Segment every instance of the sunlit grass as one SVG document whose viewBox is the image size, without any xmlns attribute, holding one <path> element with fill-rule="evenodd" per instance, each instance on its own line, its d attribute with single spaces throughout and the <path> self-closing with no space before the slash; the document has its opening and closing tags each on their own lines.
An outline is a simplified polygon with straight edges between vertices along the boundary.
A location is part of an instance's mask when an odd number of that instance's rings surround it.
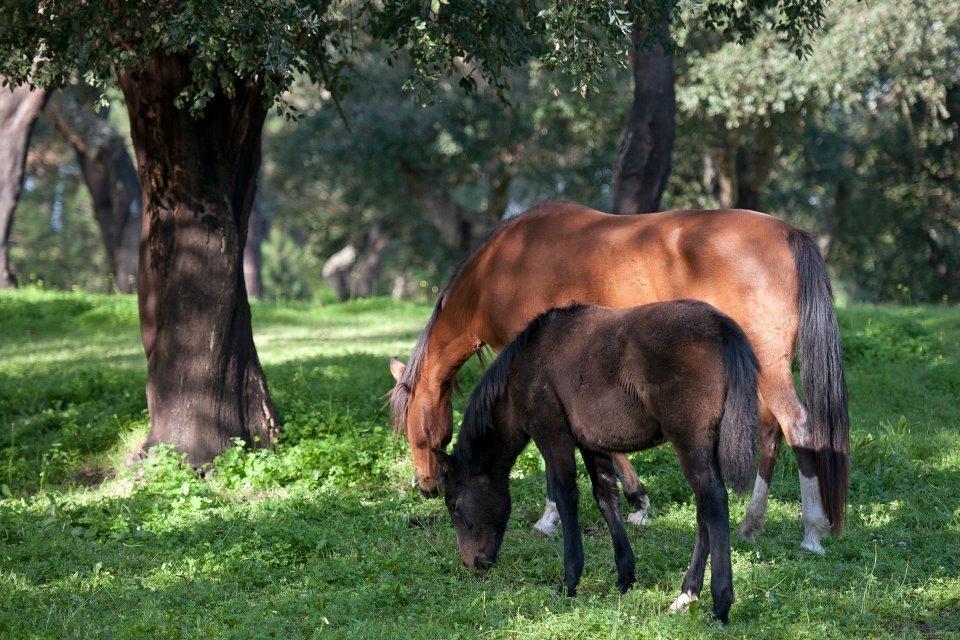
<svg viewBox="0 0 960 640">
<path fill-rule="evenodd" d="M 798 491 L 793 455 L 783 453 L 774 480 L 768 527 L 753 546 L 735 541 L 733 555 L 736 600 L 727 631 L 708 620 L 709 599 L 690 615 L 671 616 L 664 612 L 677 591 L 692 549 L 694 513 L 690 492 L 668 447 L 634 456 L 654 501 L 653 525 L 630 533 L 637 556 L 638 586 L 622 598 L 616 592 L 610 543 L 584 478 L 581 495 L 587 562 L 580 596 L 570 601 L 555 595 L 562 568 L 560 543 L 529 534 L 543 501 L 543 465 L 533 448 L 524 453 L 513 476 L 514 512 L 499 566 L 482 576 L 461 567 L 442 503 L 421 500 L 410 488 L 405 444 L 392 438 L 383 396 L 390 387 L 388 356 L 408 353 L 430 307 L 380 299 L 315 307 L 291 303 L 254 306 L 256 340 L 286 431 L 276 452 L 231 450 L 218 459 L 214 473 L 199 478 L 168 452 L 130 469 L 126 462 L 146 433 L 145 376 L 133 298 L 25 290 L 0 294 L 0 637 L 276 637 L 767 638 L 949 637 L 960 633 L 960 312 L 955 309 L 856 307 L 841 310 L 852 406 L 854 464 L 848 526 L 841 536 L 826 541 L 826 558 L 801 554 Z M 475 383 L 480 367 L 471 362 L 464 376 L 465 389 Z M 745 499 L 731 502 L 733 519 L 743 515 Z"/>
</svg>

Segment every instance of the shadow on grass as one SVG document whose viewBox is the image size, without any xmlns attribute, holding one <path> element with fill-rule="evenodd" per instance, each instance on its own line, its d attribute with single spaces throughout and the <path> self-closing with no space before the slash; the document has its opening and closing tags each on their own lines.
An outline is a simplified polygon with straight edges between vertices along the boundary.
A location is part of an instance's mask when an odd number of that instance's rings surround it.
<svg viewBox="0 0 960 640">
<path fill-rule="evenodd" d="M 251 636 L 304 637 L 324 628 L 344 637 L 436 637 L 507 629 L 550 636 L 551 627 L 591 619 L 602 627 L 613 615 L 640 614 L 635 624 L 673 632 L 691 626 L 701 632 L 720 632 L 707 622 L 657 615 L 675 595 L 692 548 L 694 534 L 691 502 L 662 504 L 652 527 L 630 533 L 638 560 L 638 587 L 621 601 L 616 594 L 610 546 L 606 534 L 586 537 L 587 564 L 580 596 L 571 602 L 554 595 L 562 569 L 560 542 L 533 537 L 528 531 L 541 500 L 543 479 L 532 477 L 512 483 L 518 506 L 505 541 L 500 565 L 488 574 L 474 574 L 460 566 L 452 533 L 438 501 L 424 503 L 406 495 L 356 491 L 278 492 L 244 504 L 225 502 L 201 489 L 198 496 L 168 486 L 161 495 L 144 489 L 124 498 L 104 498 L 87 505 L 25 510 L 0 506 L 0 554 L 12 571 L 9 590 L 0 599 L 0 630 L 12 637 L 34 634 L 59 636 Z M 799 529 L 792 504 L 776 501 L 767 530 L 755 547 L 736 542 L 734 555 L 737 596 L 730 631 L 737 636 L 792 637 L 807 616 L 818 611 L 817 632 L 858 636 L 915 627 L 938 633 L 959 630 L 960 618 L 936 607 L 951 596 L 936 593 L 936 585 L 956 578 L 960 565 L 956 531 L 944 518 L 930 518 L 925 504 L 903 507 L 904 522 L 871 523 L 854 516 L 847 532 L 829 544 L 830 556 L 819 558 L 796 552 Z M 935 500 L 951 499 L 948 477 L 928 476 Z M 905 547 L 896 540 L 905 533 L 939 539 L 939 554 L 916 539 Z M 442 514 L 426 527 L 410 528 L 407 523 L 410 512 Z M 584 524 L 587 529 L 602 527 L 600 516 L 584 499 Z M 883 502 L 854 503 L 868 512 L 884 508 Z"/>
</svg>

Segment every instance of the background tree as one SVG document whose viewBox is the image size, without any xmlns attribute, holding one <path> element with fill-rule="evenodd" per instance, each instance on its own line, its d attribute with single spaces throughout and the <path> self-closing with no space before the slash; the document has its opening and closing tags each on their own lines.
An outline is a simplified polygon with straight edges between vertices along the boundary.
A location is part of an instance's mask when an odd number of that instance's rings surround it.
<svg viewBox="0 0 960 640">
<path fill-rule="evenodd" d="M 61 86 L 75 73 L 97 83 L 117 78 L 127 107 L 143 197 L 139 291 L 141 330 L 148 363 L 147 399 L 152 423 L 146 445 L 169 441 L 199 464 L 220 452 L 235 438 L 267 444 L 276 436 L 279 425 L 254 346 L 242 262 L 261 157 L 261 135 L 267 112 L 301 72 L 337 95 L 344 88 L 341 71 L 352 52 L 354 30 L 361 27 L 398 55 L 409 56 L 410 68 L 419 85 L 429 87 L 452 72 L 467 90 L 488 82 L 497 92 L 507 87 L 501 71 L 539 55 L 546 64 L 564 67 L 587 84 L 602 66 L 608 44 L 630 29 L 630 13 L 598 1 L 572 7 L 560 2 L 473 3 L 436 0 L 428 4 L 391 1 L 359 8 L 318 0 L 280 3 L 264 0 L 247 3 L 166 1 L 149 5 L 57 2 L 5 4 L 0 15 L 0 70 L 17 85 L 29 79 L 41 87 Z M 762 10 L 780 3 L 707 3 L 704 10 L 709 24 L 738 35 L 753 30 Z M 819 19 L 822 4 L 789 2 L 782 23 L 800 39 Z M 43 52 L 35 69 L 31 62 Z"/>
<path fill-rule="evenodd" d="M 47 98 L 47 91 L 35 90 L 24 84 L 10 86 L 6 80 L 0 90 L 0 289 L 16 287 L 17 281 L 10 264 L 9 243 L 14 216 L 22 187 L 28 146 L 35 122 Z"/>
<path fill-rule="evenodd" d="M 104 242 L 108 272 L 113 278 L 116 288 L 124 293 L 135 290 L 139 245 L 141 193 L 137 174 L 127 150 L 125 137 L 110 124 L 104 114 L 97 114 L 92 107 L 100 93 L 90 87 L 72 85 L 53 93 L 44 114 L 73 149 L 91 197 L 92 208 Z"/>
</svg>

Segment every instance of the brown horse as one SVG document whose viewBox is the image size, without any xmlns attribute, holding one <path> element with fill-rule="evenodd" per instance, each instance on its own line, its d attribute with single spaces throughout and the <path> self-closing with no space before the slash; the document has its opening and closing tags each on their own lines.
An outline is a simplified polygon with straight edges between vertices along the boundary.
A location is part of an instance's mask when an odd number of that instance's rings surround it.
<svg viewBox="0 0 960 640">
<path fill-rule="evenodd" d="M 697 539 L 681 593 L 670 608 L 675 610 L 700 597 L 707 558 L 712 557 L 713 614 L 725 624 L 733 598 L 726 482 L 741 492 L 748 490 L 754 478 L 758 427 L 757 361 L 746 335 L 731 319 L 703 302 L 680 300 L 624 309 L 577 305 L 541 314 L 504 349 L 472 393 L 452 457 L 438 449 L 444 494 L 464 564 L 481 570 L 495 564 L 510 514 L 509 474 L 518 456 L 532 438 L 546 461 L 549 492 L 558 506 L 563 526 L 564 560 L 563 591 L 574 596 L 585 563 L 579 524 L 575 450 L 579 449 L 591 479 L 594 496 L 611 532 L 621 594 L 634 583 L 635 558 L 622 522 L 611 453 L 646 449 L 670 441 L 696 498 Z"/>
<path fill-rule="evenodd" d="M 746 210 L 678 211 L 629 216 L 608 215 L 570 202 L 543 203 L 506 222 L 467 259 L 441 294 L 406 368 L 394 367 L 399 379 L 390 396 L 395 426 L 406 433 L 420 489 L 432 493 L 438 486 L 438 465 L 432 449 L 445 447 L 452 435 L 451 394 L 455 375 L 464 362 L 486 344 L 498 351 L 542 311 L 578 302 L 618 308 L 685 297 L 708 302 L 733 318 L 749 337 L 762 367 L 758 381 L 761 406 L 761 460 L 752 498 L 740 528 L 741 536 L 750 540 L 763 527 L 770 481 L 783 436 L 798 459 L 804 532 L 801 548 L 822 554 L 821 535 L 842 526 L 848 486 L 848 422 L 841 347 L 827 270 L 812 236 L 770 216 Z M 802 404 L 792 378 L 791 363 L 797 353 L 806 402 Z M 622 458 L 617 466 L 637 481 L 631 466 Z"/>
</svg>

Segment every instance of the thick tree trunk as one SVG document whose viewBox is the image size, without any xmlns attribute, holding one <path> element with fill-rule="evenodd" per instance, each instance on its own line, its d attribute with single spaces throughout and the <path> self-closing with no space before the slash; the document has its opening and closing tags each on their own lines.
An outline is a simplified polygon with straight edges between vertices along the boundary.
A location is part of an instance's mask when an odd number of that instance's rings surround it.
<svg viewBox="0 0 960 640">
<path fill-rule="evenodd" d="M 43 107 L 47 97 L 47 92 L 43 90 L 32 91 L 26 84 L 15 88 L 11 91 L 9 87 L 0 87 L 0 289 L 16 287 L 17 281 L 10 264 L 9 251 L 9 243 L 15 211 L 23 184 L 24 170 L 29 142 L 35 121 Z"/>
<path fill-rule="evenodd" d="M 143 65 L 118 77 L 127 105 L 143 194 L 141 246 L 138 287 L 142 338 L 148 362 L 147 396 L 151 427 L 144 449 L 158 443 L 170 443 L 196 465 L 207 462 L 230 445 L 232 437 L 263 446 L 271 444 L 280 427 L 254 345 L 242 261 L 261 157 L 261 137 L 266 108 L 258 87 L 238 86 L 232 98 L 217 93 L 200 113 L 193 115 L 174 104 L 191 77 L 188 58 L 157 53 Z"/>
<path fill-rule="evenodd" d="M 663 10 L 651 32 L 636 25 L 631 35 L 632 50 L 631 56 L 634 84 L 633 102 L 623 133 L 619 154 L 614 170 L 614 186 L 612 212 L 622 214 L 644 213 L 660 210 L 661 199 L 670 172 L 675 134 L 675 97 L 673 59 L 662 44 L 669 40 L 669 11 Z M 652 38 L 658 42 L 649 46 Z"/>
<path fill-rule="evenodd" d="M 91 197 L 94 212 L 106 249 L 109 273 L 113 275 L 117 290 L 128 293 L 135 290 L 139 248 L 141 197 L 140 186 L 137 174 L 126 148 L 124 137 L 103 118 L 99 117 L 91 106 L 96 96 L 92 89 L 81 87 L 67 87 L 52 96 L 47 112 L 55 128 L 74 149 Z"/>
<path fill-rule="evenodd" d="M 243 260 L 244 277 L 248 299 L 260 300 L 263 296 L 262 261 L 262 245 L 268 232 L 269 221 L 264 211 L 261 198 L 257 197 L 252 208 L 248 224 L 248 233 Z"/>
<path fill-rule="evenodd" d="M 365 247 L 358 259 L 351 272 L 352 296 L 356 298 L 371 297 L 375 292 L 375 287 L 382 259 L 389 245 L 389 239 L 384 230 L 382 225 L 378 222 L 373 224 L 367 236 Z"/>
</svg>

